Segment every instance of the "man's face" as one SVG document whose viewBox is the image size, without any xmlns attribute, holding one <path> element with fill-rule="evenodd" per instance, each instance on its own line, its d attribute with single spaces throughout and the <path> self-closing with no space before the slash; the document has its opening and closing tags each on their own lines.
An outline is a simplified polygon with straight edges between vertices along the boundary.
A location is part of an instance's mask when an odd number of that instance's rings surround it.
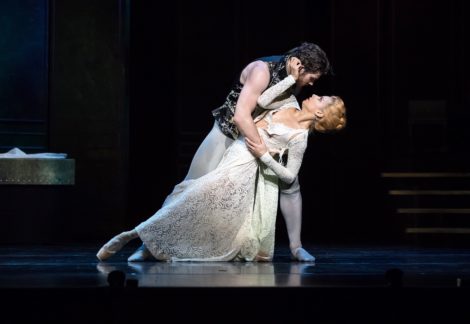
<svg viewBox="0 0 470 324">
<path fill-rule="evenodd" d="M 298 79 L 296 83 L 298 86 L 303 87 L 307 85 L 313 86 L 316 81 L 321 77 L 321 73 L 319 72 L 314 73 L 310 72 L 301 72 Z"/>
</svg>

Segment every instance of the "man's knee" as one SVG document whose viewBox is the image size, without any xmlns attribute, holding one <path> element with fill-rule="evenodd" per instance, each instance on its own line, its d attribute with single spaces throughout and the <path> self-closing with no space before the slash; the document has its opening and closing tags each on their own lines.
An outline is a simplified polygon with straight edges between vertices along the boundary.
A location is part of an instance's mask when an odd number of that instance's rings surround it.
<svg viewBox="0 0 470 324">
<path fill-rule="evenodd" d="M 296 177 L 293 183 L 289 184 L 288 184 L 281 182 L 280 183 L 280 190 L 281 194 L 285 194 L 290 195 L 300 193 L 300 185 L 298 179 L 298 177 Z"/>
</svg>

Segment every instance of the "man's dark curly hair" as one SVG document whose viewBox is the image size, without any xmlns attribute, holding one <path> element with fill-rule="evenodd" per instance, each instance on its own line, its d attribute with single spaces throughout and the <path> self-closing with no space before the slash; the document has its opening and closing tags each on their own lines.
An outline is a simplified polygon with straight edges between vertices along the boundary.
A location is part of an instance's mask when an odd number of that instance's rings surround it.
<svg viewBox="0 0 470 324">
<path fill-rule="evenodd" d="M 289 57 L 293 56 L 299 58 L 302 64 L 305 68 L 305 72 L 315 73 L 319 72 L 324 75 L 332 74 L 332 68 L 328 59 L 325 52 L 317 45 L 313 43 L 304 42 L 299 46 L 290 50 L 285 54 Z"/>
</svg>

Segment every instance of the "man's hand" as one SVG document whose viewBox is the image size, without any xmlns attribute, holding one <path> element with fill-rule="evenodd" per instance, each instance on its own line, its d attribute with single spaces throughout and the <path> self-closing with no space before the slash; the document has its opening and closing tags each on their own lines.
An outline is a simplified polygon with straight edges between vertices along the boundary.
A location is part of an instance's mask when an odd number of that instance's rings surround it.
<svg viewBox="0 0 470 324">
<path fill-rule="evenodd" d="M 258 143 L 256 143 L 250 140 L 249 138 L 245 137 L 245 141 L 249 151 L 256 157 L 259 158 L 268 151 L 266 146 L 263 140 L 262 136 L 260 136 L 260 142 Z"/>
</svg>

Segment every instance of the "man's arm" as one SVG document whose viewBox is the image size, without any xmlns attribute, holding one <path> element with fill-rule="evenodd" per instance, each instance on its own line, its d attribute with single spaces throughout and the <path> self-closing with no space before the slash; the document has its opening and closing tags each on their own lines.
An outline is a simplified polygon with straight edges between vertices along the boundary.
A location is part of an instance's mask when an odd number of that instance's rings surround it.
<svg viewBox="0 0 470 324">
<path fill-rule="evenodd" d="M 235 114 L 233 120 L 239 131 L 253 142 L 258 143 L 260 142 L 259 134 L 252 118 L 252 114 L 257 104 L 258 98 L 267 87 L 270 79 L 269 70 L 266 64 L 262 62 L 254 64 L 252 68 L 248 72 L 235 109 Z"/>
</svg>

